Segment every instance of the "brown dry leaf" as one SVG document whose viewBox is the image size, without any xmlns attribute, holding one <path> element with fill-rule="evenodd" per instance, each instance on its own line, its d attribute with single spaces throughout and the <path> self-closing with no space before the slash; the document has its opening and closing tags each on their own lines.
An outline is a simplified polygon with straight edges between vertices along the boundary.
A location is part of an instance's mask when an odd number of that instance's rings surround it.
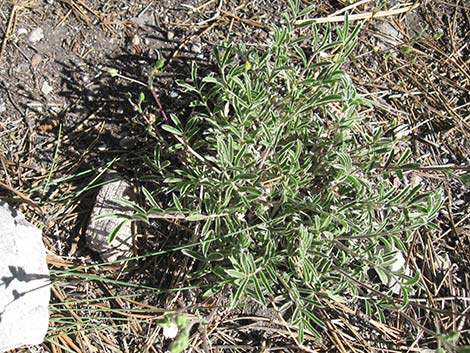
<svg viewBox="0 0 470 353">
<path fill-rule="evenodd" d="M 38 127 L 38 129 L 39 131 L 45 133 L 43 132 L 48 132 L 52 130 L 54 127 L 53 125 L 49 124 L 43 124 Z"/>
</svg>

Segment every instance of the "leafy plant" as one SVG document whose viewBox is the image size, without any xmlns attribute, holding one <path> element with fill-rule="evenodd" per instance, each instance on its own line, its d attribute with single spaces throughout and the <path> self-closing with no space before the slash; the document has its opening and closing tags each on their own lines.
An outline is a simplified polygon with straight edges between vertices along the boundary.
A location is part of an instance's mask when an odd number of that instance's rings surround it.
<svg viewBox="0 0 470 353">
<path fill-rule="evenodd" d="M 292 12 L 283 27 L 274 27 L 271 45 L 265 51 L 227 43 L 215 49 L 216 71 L 200 79 L 194 65 L 190 82 L 180 82 L 180 86 L 193 96 L 193 113 L 186 121 L 174 115 L 152 129 L 158 144 L 153 157 L 146 160 L 154 171 L 158 187 L 144 191 L 149 207 L 145 210 L 137 205 L 135 219 L 148 221 L 152 218 L 174 218 L 195 230 L 196 242 L 183 251 L 198 264 L 188 278 L 211 294 L 227 287 L 231 289 L 231 304 L 235 307 L 249 298 L 264 304 L 276 302 L 281 313 L 297 326 L 301 342 L 306 330 L 318 335 L 317 328 L 324 326 L 315 309 L 324 301 L 362 301 L 368 314 L 383 318 L 383 310 L 406 306 L 409 293 L 419 280 L 419 273 L 412 275 L 395 266 L 396 253 L 407 254 L 407 243 L 413 239 L 413 231 L 432 222 L 441 207 L 440 192 L 422 193 L 420 185 L 409 185 L 405 172 L 416 165 L 408 162 L 411 152 L 400 148 L 400 140 L 393 137 L 393 129 L 372 128 L 360 111 L 363 102 L 342 66 L 354 47 L 359 27 L 350 30 L 347 17 L 343 27 L 334 32 L 327 26 L 322 32 L 315 24 L 302 27 L 294 24 L 312 9 L 299 10 L 299 2 L 290 2 Z M 398 286 L 399 298 L 391 289 Z"/>
<path fill-rule="evenodd" d="M 185 350 L 189 345 L 189 334 L 192 324 L 189 319 L 186 315 L 178 315 L 173 318 L 168 317 L 163 321 L 159 323 L 163 328 L 164 337 L 174 339 L 169 346 L 169 351 L 172 353 L 179 353 Z"/>
</svg>

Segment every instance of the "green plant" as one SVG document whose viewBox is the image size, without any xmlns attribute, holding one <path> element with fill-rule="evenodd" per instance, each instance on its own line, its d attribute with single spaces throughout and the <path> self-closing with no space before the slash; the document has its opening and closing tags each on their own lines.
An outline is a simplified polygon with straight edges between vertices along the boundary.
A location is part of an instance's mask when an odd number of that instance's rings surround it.
<svg viewBox="0 0 470 353">
<path fill-rule="evenodd" d="M 194 324 L 200 324 L 205 325 L 204 321 L 199 319 L 190 320 L 188 316 L 184 314 L 178 314 L 176 315 L 168 316 L 158 324 L 163 328 L 163 334 L 166 339 L 173 339 L 168 348 L 171 353 L 179 353 L 184 351 L 189 345 L 189 341 L 190 331 Z"/>
<path fill-rule="evenodd" d="M 189 343 L 189 333 L 191 325 L 187 316 L 185 315 L 179 315 L 173 318 L 168 317 L 163 321 L 159 323 L 163 328 L 163 333 L 166 338 L 173 339 L 169 347 L 169 351 L 172 353 L 179 353 L 183 351 L 188 347 Z"/>
<path fill-rule="evenodd" d="M 436 353 L 441 353 L 452 352 L 454 351 L 458 353 L 470 353 L 470 346 L 467 345 L 463 346 L 456 345 L 460 337 L 460 333 L 456 331 L 452 331 L 446 334 L 440 334 L 436 336 L 438 340 L 440 348 L 436 349 Z"/>
<path fill-rule="evenodd" d="M 188 275 L 190 280 L 206 290 L 205 294 L 210 295 L 227 287 L 231 290 L 231 302 L 234 308 L 249 297 L 264 304 L 275 301 L 281 313 L 298 328 L 301 342 L 305 329 L 319 336 L 317 329 L 324 323 L 315 311 L 325 301 L 362 301 L 368 314 L 383 318 L 383 310 L 406 306 L 411 287 L 419 281 L 419 272 L 412 276 L 395 268 L 396 253 L 407 253 L 407 243 L 412 240 L 414 230 L 431 222 L 436 217 L 442 202 L 439 192 L 421 193 L 420 186 L 407 183 L 406 172 L 416 165 L 407 162 L 411 153 L 409 149 L 400 149 L 400 140 L 393 137 L 393 126 L 385 133 L 381 127 L 373 129 L 360 112 L 362 101 L 348 76 L 341 68 L 355 44 L 359 26 L 350 31 L 347 17 L 343 27 L 334 32 L 328 27 L 322 32 L 315 26 L 296 27 L 293 23 L 312 9 L 299 10 L 299 3 L 290 2 L 292 12 L 283 28 L 274 27 L 272 43 L 266 50 L 248 49 L 242 45 L 224 44 L 215 50 L 216 71 L 200 79 L 194 66 L 190 82 L 179 83 L 193 98 L 194 113 L 185 121 L 174 115 L 167 118 L 163 112 L 166 121 L 152 130 L 158 143 L 154 155 L 146 161 L 154 171 L 157 187 L 144 191 L 149 207 L 145 209 L 134 205 L 137 214 L 131 219 L 147 221 L 152 218 L 169 218 L 188 223 L 187 228 L 194 229 L 195 242 L 182 251 L 196 260 L 195 270 Z M 399 286 L 399 297 L 393 293 L 392 286 Z M 370 273 L 377 273 L 379 280 L 374 280 Z"/>
</svg>

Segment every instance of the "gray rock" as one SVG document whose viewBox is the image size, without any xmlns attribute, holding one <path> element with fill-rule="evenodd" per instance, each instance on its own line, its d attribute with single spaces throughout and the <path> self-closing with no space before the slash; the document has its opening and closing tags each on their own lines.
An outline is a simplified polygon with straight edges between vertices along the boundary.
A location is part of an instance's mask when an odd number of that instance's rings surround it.
<svg viewBox="0 0 470 353">
<path fill-rule="evenodd" d="M 150 12 L 146 12 L 146 13 L 140 15 L 140 16 L 132 18 L 129 20 L 133 23 L 140 26 L 150 26 L 154 27 L 158 25 L 157 24 L 155 21 L 155 16 L 154 14 Z"/>
<path fill-rule="evenodd" d="M 121 214 L 131 215 L 132 211 L 128 210 L 117 202 L 115 199 L 125 199 L 130 200 L 134 199 L 132 186 L 124 180 L 115 172 L 111 172 L 106 175 L 104 182 L 106 183 L 100 190 L 97 196 L 88 227 L 86 237 L 88 247 L 94 251 L 98 252 L 103 260 L 108 262 L 127 257 L 132 246 L 132 233 L 130 224 L 126 223 L 121 227 L 112 243 L 108 243 L 108 237 L 113 228 L 123 220 L 114 218 L 95 219 L 100 215 L 120 213 Z"/>
<path fill-rule="evenodd" d="M 15 210 L 0 199 L 0 352 L 2 352 L 25 345 L 32 345 L 42 343 L 47 332 L 49 319 L 48 306 L 50 298 L 50 280 L 46 260 L 45 248 L 41 238 L 42 234 L 40 230 L 26 221 L 21 213 Z"/>
<path fill-rule="evenodd" d="M 382 21 L 377 23 L 375 27 L 376 29 L 376 35 L 378 38 L 378 45 L 383 49 L 384 49 L 390 46 L 395 46 L 400 45 L 403 41 L 403 36 L 399 29 L 393 22 L 386 21 Z"/>
</svg>

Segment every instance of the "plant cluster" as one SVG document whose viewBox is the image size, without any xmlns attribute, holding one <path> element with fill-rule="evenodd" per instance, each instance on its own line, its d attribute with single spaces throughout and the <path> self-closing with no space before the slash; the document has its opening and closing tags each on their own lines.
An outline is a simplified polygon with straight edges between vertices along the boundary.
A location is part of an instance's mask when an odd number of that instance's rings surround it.
<svg viewBox="0 0 470 353">
<path fill-rule="evenodd" d="M 347 302 L 362 300 L 368 315 L 383 316 L 383 310 L 405 306 L 413 285 L 419 281 L 419 274 L 405 271 L 406 264 L 397 265 L 397 255 L 406 254 L 415 229 L 432 223 L 441 205 L 440 192 L 422 193 L 420 184 L 413 185 L 407 181 L 407 171 L 417 166 L 409 162 L 410 150 L 402 149 L 393 125 L 386 129 L 370 126 L 361 112 L 362 100 L 342 66 L 354 47 L 359 27 L 350 30 L 347 17 L 343 27 L 335 31 L 326 28 L 322 31 L 314 24 L 298 27 L 296 20 L 306 15 L 311 9 L 299 10 L 298 4 L 291 2 L 292 13 L 283 27 L 274 27 L 271 45 L 264 50 L 226 43 L 215 49 L 216 71 L 202 78 L 193 66 L 191 82 L 180 82 L 180 86 L 193 97 L 193 113 L 186 121 L 173 115 L 160 125 L 152 121 L 152 134 L 157 142 L 156 154 L 146 160 L 154 171 L 159 187 L 154 190 L 144 190 L 149 205 L 148 209 L 136 208 L 135 219 L 147 221 L 152 218 L 176 218 L 194 230 L 193 241 L 183 253 L 197 260 L 196 265 L 188 277 L 209 295 L 225 288 L 231 289 L 231 302 L 234 307 L 249 298 L 264 304 L 275 303 L 282 315 L 298 328 L 301 341 L 305 330 L 315 334 L 324 323 L 315 311 L 325 300 Z M 164 206 L 158 200 L 168 200 Z"/>
</svg>

